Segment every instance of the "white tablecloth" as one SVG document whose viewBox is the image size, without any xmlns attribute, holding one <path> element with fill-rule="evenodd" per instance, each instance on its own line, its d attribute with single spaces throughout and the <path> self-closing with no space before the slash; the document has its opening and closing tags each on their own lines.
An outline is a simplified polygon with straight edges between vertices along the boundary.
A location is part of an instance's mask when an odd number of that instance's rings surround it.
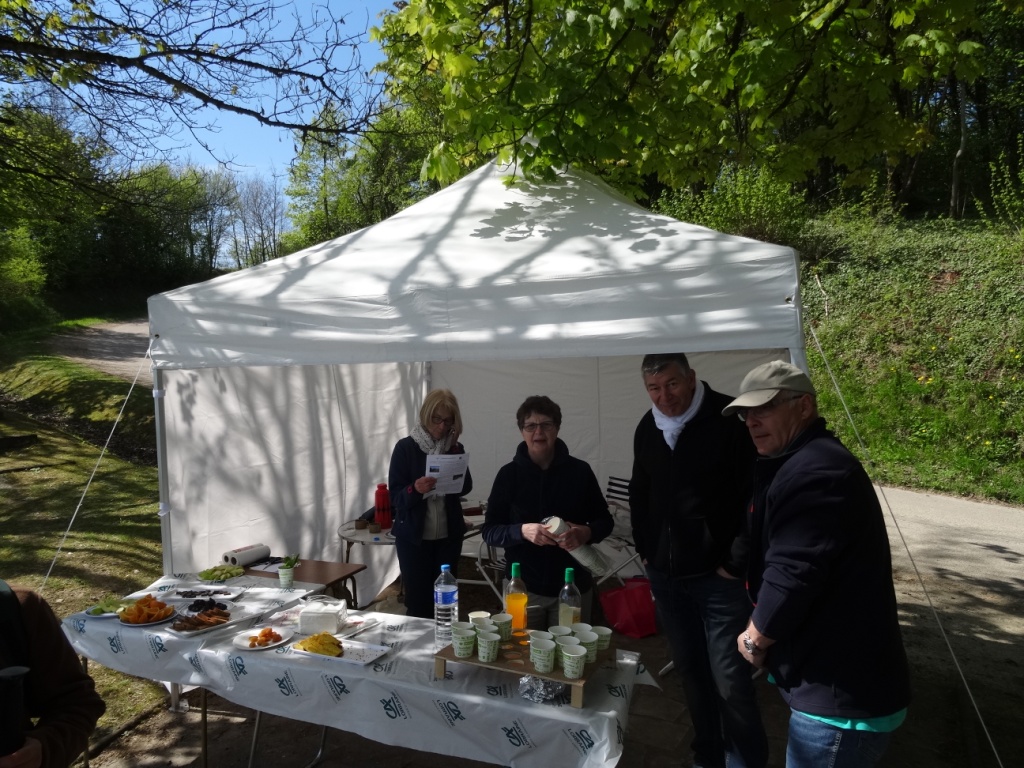
<svg viewBox="0 0 1024 768">
<path fill-rule="evenodd" d="M 613 767 L 620 758 L 634 684 L 654 682 L 633 654 L 607 661 L 588 674 L 583 708 L 570 707 L 568 691 L 549 702 L 534 703 L 518 695 L 519 675 L 449 661 L 444 679 L 434 680 L 432 621 L 390 614 L 349 614 L 376 620 L 377 624 L 348 641 L 388 647 L 387 653 L 366 665 L 296 653 L 289 644 L 263 651 L 238 650 L 231 644 L 232 637 L 247 628 L 244 623 L 192 638 L 169 634 L 167 624 L 147 628 L 126 626 L 113 619 L 96 619 L 80 613 L 64 619 L 64 628 L 77 651 L 95 661 L 127 673 L 156 680 L 201 685 L 231 701 L 270 713 L 350 731 L 380 742 L 510 766 Z M 295 621 L 298 609 L 275 613 L 272 622 L 283 626 Z"/>
</svg>

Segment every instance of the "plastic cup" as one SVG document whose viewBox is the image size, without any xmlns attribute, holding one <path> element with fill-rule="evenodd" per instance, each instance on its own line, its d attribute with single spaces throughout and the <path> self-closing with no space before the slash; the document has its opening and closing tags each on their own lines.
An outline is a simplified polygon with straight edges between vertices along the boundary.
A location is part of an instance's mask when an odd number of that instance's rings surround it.
<svg viewBox="0 0 1024 768">
<path fill-rule="evenodd" d="M 586 661 L 587 649 L 581 645 L 562 645 L 562 659 L 564 676 L 568 679 L 578 679 L 582 677 Z"/>
<path fill-rule="evenodd" d="M 278 571 L 279 583 L 280 589 L 292 589 L 294 582 L 294 569 L 290 568 L 281 568 Z"/>
<path fill-rule="evenodd" d="M 492 616 L 489 612 L 485 611 L 473 611 L 468 614 L 468 620 L 472 621 L 473 619 L 478 618 L 488 619 Z"/>
<path fill-rule="evenodd" d="M 476 641 L 476 634 L 473 630 L 459 629 L 452 629 L 452 644 L 456 658 L 467 658 L 472 657 Z"/>
<path fill-rule="evenodd" d="M 451 624 L 452 629 L 463 629 L 470 630 L 475 632 L 475 626 L 472 622 L 468 621 L 452 621 Z"/>
<path fill-rule="evenodd" d="M 598 642 L 597 647 L 598 651 L 609 649 L 612 635 L 612 629 L 604 626 L 595 626 L 590 630 L 598 636 Z"/>
<path fill-rule="evenodd" d="M 507 613 L 499 613 L 491 616 L 491 619 L 497 627 L 502 640 L 507 641 L 511 639 L 512 625 L 512 615 Z"/>
<path fill-rule="evenodd" d="M 556 663 L 560 669 L 563 665 L 561 651 L 563 647 L 571 645 L 580 645 L 580 640 L 574 636 L 568 635 L 563 635 L 555 639 L 556 644 L 558 647 L 558 652 L 556 655 Z"/>
<path fill-rule="evenodd" d="M 587 663 L 591 663 L 595 662 L 597 657 L 598 635 L 590 630 L 586 632 L 580 632 L 575 635 L 581 645 L 587 649 Z"/>
<path fill-rule="evenodd" d="M 554 636 L 549 632 L 542 630 L 529 630 L 529 635 L 531 639 L 540 639 L 553 640 Z"/>
<path fill-rule="evenodd" d="M 480 616 L 471 616 L 470 620 L 478 631 L 482 627 L 495 627 L 494 623 L 490 618 L 490 613 L 486 617 Z"/>
<path fill-rule="evenodd" d="M 477 651 L 478 658 L 482 662 L 493 662 L 497 660 L 501 638 L 500 634 L 495 632 L 482 632 L 476 635 Z"/>
<path fill-rule="evenodd" d="M 537 639 L 531 639 L 531 649 L 530 658 L 536 672 L 541 673 L 550 673 L 554 670 L 556 644 L 552 640 L 548 639 L 539 638 Z"/>
<path fill-rule="evenodd" d="M 572 630 L 570 627 L 561 625 L 555 625 L 548 627 L 547 631 L 551 633 L 555 638 L 572 634 Z"/>
<path fill-rule="evenodd" d="M 592 627 L 589 623 L 575 623 L 571 625 L 571 629 L 574 635 L 578 635 L 578 633 L 587 631 L 591 631 Z"/>
</svg>

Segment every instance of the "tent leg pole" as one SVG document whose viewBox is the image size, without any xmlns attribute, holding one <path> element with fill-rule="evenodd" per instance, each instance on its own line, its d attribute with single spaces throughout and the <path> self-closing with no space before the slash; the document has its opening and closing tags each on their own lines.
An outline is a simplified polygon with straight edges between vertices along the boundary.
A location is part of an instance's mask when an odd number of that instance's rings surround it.
<svg viewBox="0 0 1024 768">
<path fill-rule="evenodd" d="M 170 512 L 169 485 L 167 463 L 165 409 L 165 375 L 163 369 L 153 368 L 153 392 L 155 411 L 155 432 L 158 470 L 159 508 L 163 562 L 163 575 L 173 574 L 173 551 Z"/>
</svg>

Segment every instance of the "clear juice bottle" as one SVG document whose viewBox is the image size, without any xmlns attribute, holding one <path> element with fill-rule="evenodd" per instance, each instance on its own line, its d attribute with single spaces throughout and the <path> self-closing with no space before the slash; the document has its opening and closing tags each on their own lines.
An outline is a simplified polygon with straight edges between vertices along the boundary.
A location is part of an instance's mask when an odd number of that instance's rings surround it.
<svg viewBox="0 0 1024 768">
<path fill-rule="evenodd" d="M 559 625 L 570 627 L 581 621 L 582 611 L 582 600 L 580 591 L 574 582 L 574 568 L 565 568 L 565 583 L 559 595 Z"/>
</svg>

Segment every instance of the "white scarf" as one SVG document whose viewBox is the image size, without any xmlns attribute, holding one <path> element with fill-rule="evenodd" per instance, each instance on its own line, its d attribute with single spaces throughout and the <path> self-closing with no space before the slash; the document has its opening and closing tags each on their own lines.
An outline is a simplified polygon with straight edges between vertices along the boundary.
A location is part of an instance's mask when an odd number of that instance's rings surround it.
<svg viewBox="0 0 1024 768">
<path fill-rule="evenodd" d="M 427 514 L 424 522 L 423 535 L 423 540 L 434 540 L 447 538 L 447 516 L 444 497 L 439 495 L 427 498 Z M 440 440 L 435 440 L 425 429 L 422 425 L 416 424 L 410 433 L 419 448 L 429 455 L 443 454 L 449 450 L 453 435 L 449 430 Z"/>
<path fill-rule="evenodd" d="M 668 416 L 659 411 L 656 406 L 652 406 L 652 413 L 657 427 L 663 432 L 664 438 L 670 450 L 674 450 L 679 436 L 689 421 L 693 419 L 700 407 L 704 396 L 704 383 L 697 379 L 691 403 L 685 412 L 678 416 Z"/>
</svg>

